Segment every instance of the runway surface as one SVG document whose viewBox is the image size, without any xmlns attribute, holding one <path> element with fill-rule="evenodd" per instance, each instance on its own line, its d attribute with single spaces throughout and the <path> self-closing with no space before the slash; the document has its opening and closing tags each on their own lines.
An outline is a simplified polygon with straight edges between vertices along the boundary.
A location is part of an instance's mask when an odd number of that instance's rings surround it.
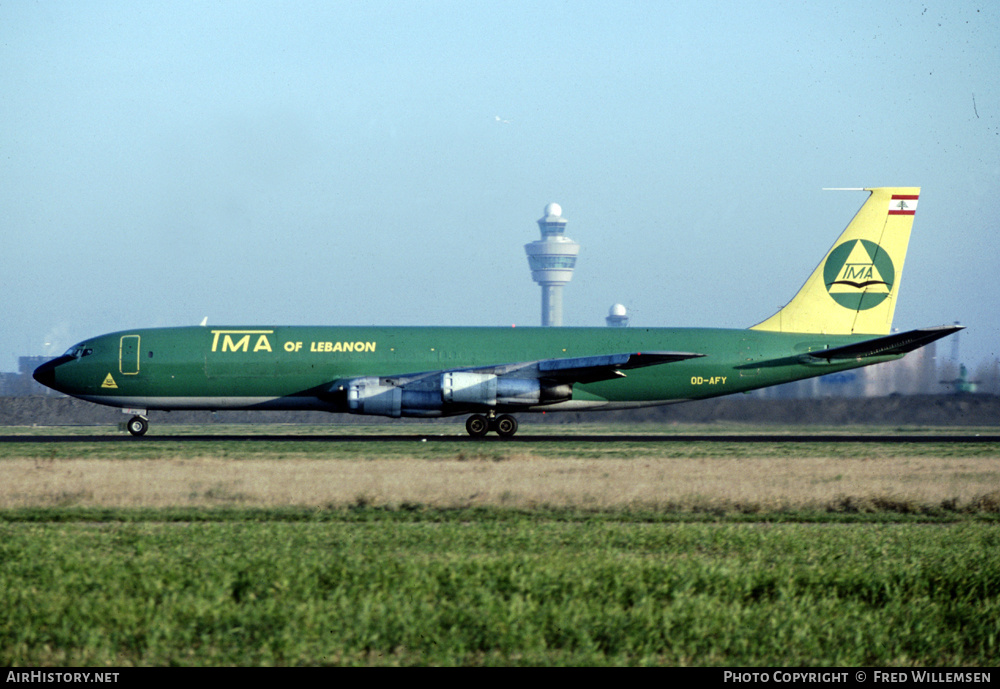
<svg viewBox="0 0 1000 689">
<path fill-rule="evenodd" d="M 493 435 L 482 438 L 472 438 L 463 434 L 446 435 L 413 433 L 388 435 L 375 434 L 339 435 L 259 435 L 241 434 L 207 435 L 151 435 L 140 437 L 124 435 L 0 435 L 0 443 L 139 443 L 248 442 L 366 443 L 373 442 L 418 442 L 519 444 L 577 442 L 610 443 L 685 443 L 694 442 L 717 443 L 887 443 L 891 444 L 914 443 L 1000 443 L 1000 434 L 941 434 L 913 435 L 882 434 L 878 435 L 848 434 L 693 434 L 565 435 L 522 435 L 504 439 Z"/>
</svg>

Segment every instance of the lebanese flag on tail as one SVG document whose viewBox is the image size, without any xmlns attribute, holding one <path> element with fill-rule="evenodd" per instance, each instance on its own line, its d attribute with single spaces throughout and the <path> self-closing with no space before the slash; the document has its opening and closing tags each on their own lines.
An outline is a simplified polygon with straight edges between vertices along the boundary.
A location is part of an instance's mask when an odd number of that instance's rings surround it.
<svg viewBox="0 0 1000 689">
<path fill-rule="evenodd" d="M 888 213 L 890 216 L 895 215 L 915 215 L 915 211 L 918 203 L 918 195 L 894 194 L 891 198 L 889 205 Z"/>
</svg>

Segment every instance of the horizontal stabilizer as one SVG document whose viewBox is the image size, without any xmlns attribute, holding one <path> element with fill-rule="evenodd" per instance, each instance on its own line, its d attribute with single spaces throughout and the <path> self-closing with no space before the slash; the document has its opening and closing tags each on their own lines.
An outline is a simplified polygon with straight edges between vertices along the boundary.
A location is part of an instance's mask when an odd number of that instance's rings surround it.
<svg viewBox="0 0 1000 689">
<path fill-rule="evenodd" d="M 829 360 L 860 359 L 868 357 L 905 354 L 962 329 L 964 326 L 953 325 L 918 329 L 877 338 L 854 344 L 823 350 L 810 352 L 809 356 Z"/>
<path fill-rule="evenodd" d="M 706 356 L 700 353 L 678 352 L 660 352 L 627 353 L 543 360 L 538 363 L 538 372 L 546 378 L 582 382 L 591 382 L 625 376 L 621 371 L 680 361 Z"/>
</svg>

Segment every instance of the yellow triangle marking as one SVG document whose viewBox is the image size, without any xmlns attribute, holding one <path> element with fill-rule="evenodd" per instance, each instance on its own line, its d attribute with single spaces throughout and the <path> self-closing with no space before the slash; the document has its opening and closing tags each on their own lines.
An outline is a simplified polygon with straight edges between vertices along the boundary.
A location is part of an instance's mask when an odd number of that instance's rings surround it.
<svg viewBox="0 0 1000 689">
<path fill-rule="evenodd" d="M 108 373 L 101 386 L 102 388 L 111 389 L 117 389 L 118 387 L 110 373 Z"/>
</svg>

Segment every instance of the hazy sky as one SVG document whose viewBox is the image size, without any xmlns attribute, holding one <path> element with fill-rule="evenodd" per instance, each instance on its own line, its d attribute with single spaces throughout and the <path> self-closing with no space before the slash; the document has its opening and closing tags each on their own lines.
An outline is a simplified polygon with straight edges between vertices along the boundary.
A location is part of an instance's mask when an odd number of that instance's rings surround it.
<svg viewBox="0 0 1000 689">
<path fill-rule="evenodd" d="M 565 325 L 600 325 L 613 302 L 628 306 L 633 326 L 749 326 L 769 316 L 792 297 L 865 199 L 864 193 L 822 191 L 822 187 L 921 186 L 922 191 L 894 325 L 900 329 L 963 322 L 962 358 L 972 365 L 1000 355 L 1000 4 L 984 1 L 892 2 L 449 2 L 113 2 L 4 0 L 0 5 L 0 370 L 16 370 L 18 354 L 55 354 L 94 334 L 137 327 L 209 324 L 538 325 L 540 290 L 531 280 L 523 245 L 540 237 L 536 223 L 548 201 L 561 203 L 569 236 L 583 245 L 574 278 L 564 291 Z"/>
</svg>

